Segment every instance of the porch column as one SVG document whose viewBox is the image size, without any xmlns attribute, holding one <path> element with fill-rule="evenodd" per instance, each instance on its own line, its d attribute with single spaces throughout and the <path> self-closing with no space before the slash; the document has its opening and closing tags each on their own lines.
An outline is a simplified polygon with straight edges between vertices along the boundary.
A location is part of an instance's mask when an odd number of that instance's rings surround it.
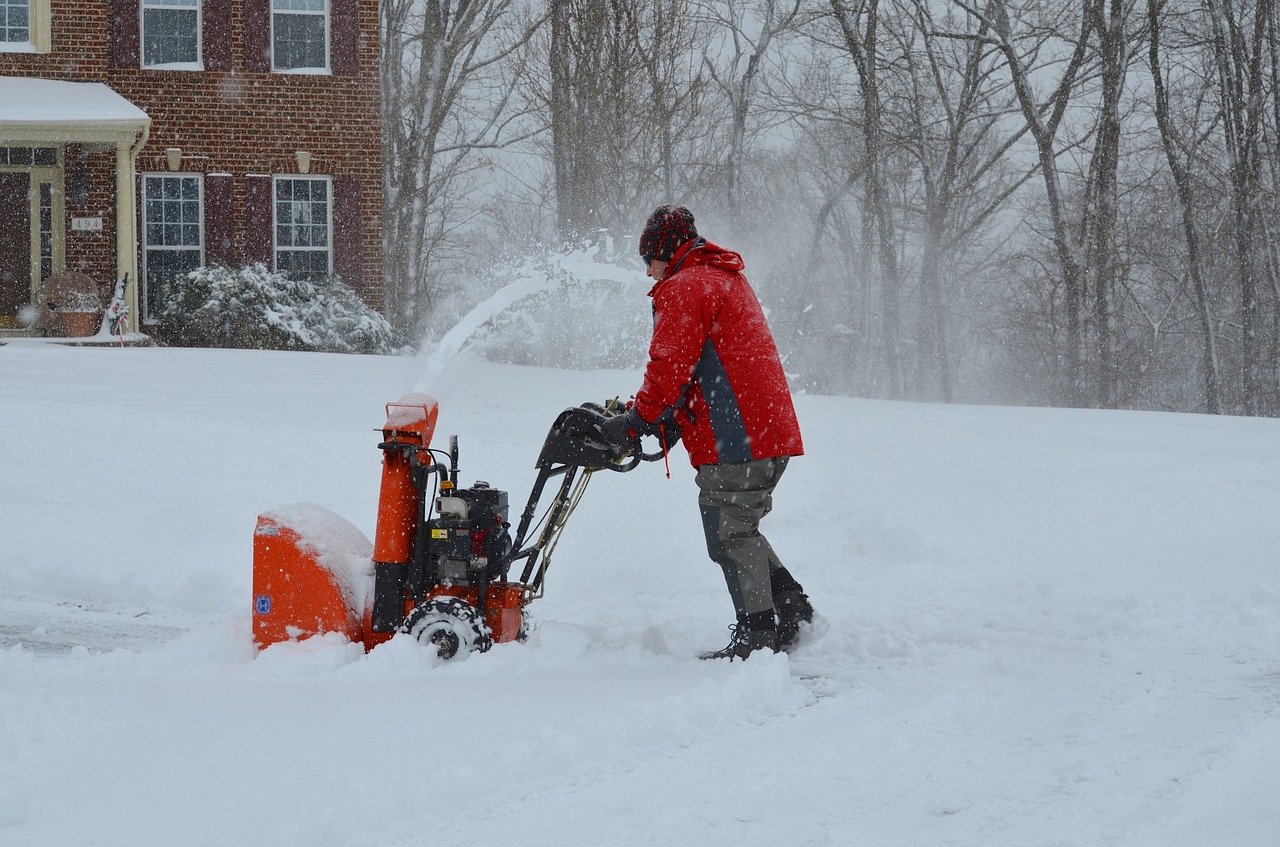
<svg viewBox="0 0 1280 847">
<path fill-rule="evenodd" d="M 141 319 L 138 296 L 138 249 L 136 185 L 134 162 L 134 146 L 132 142 L 118 141 L 116 145 L 116 198 L 116 234 L 117 238 L 116 255 L 117 260 L 116 283 L 128 273 L 128 283 L 125 294 L 129 310 L 129 330 L 135 332 L 141 332 Z"/>
</svg>

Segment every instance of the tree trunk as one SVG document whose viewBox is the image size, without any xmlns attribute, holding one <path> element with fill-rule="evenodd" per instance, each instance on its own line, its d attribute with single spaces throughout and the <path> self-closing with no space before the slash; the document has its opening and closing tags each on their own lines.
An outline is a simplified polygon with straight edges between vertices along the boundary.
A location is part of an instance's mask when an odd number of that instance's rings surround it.
<svg viewBox="0 0 1280 847">
<path fill-rule="evenodd" d="M 992 0 L 991 28 L 995 35 L 997 45 L 1004 55 L 1025 121 L 1034 140 L 1051 221 L 1054 247 L 1064 287 L 1064 305 L 1067 320 L 1065 349 L 1066 387 L 1065 401 L 1072 406 L 1086 405 L 1086 394 L 1083 386 L 1081 315 L 1084 270 L 1077 254 L 1077 244 L 1067 225 L 1055 147 L 1057 131 L 1068 104 L 1078 74 L 1085 61 L 1091 24 L 1085 15 L 1071 56 L 1055 91 L 1046 105 L 1053 107 L 1048 121 L 1042 117 L 1044 109 L 1037 99 L 1030 81 L 1030 70 L 1023 64 L 1021 54 L 1014 43 L 1006 0 Z"/>
<path fill-rule="evenodd" d="M 1261 0 L 1256 4 L 1253 35 L 1247 39 L 1241 23 L 1235 20 L 1232 7 L 1221 0 L 1207 0 L 1219 78 L 1230 178 L 1235 272 L 1240 294 L 1242 412 L 1255 416 L 1260 410 L 1260 349 L 1258 333 L 1259 309 L 1255 263 L 1252 250 L 1256 230 L 1261 107 L 1261 44 L 1270 2 Z"/>
<path fill-rule="evenodd" d="M 1093 316 L 1097 370 L 1094 400 L 1101 408 L 1113 407 L 1115 398 L 1115 381 L 1110 304 L 1116 281 L 1117 177 L 1121 128 L 1119 111 L 1128 60 L 1125 26 L 1125 14 L 1122 0 L 1093 0 L 1089 14 L 1093 17 L 1092 27 L 1098 33 L 1102 88 L 1102 103 L 1091 171 L 1092 175 L 1091 203 L 1086 203 L 1086 236 L 1089 246 L 1087 266 L 1093 277 Z"/>
<path fill-rule="evenodd" d="M 882 314 L 880 323 L 883 372 L 887 397 L 903 397 L 904 385 L 902 370 L 899 291 L 900 284 L 892 210 L 881 167 L 882 128 L 877 70 L 878 0 L 870 0 L 855 13 L 841 0 L 831 0 L 831 5 L 843 34 L 845 47 L 854 61 L 861 85 L 863 101 L 863 169 L 864 175 L 863 242 L 867 255 L 875 254 L 879 264 Z M 856 19 L 865 11 L 865 31 L 859 34 Z"/>
<path fill-rule="evenodd" d="M 1164 0 L 1147 0 L 1149 31 L 1149 53 L 1155 93 L 1155 112 L 1164 151 L 1176 188 L 1188 254 L 1188 272 L 1191 278 L 1195 309 L 1202 336 L 1201 363 L 1205 407 L 1209 414 L 1221 414 L 1220 387 L 1216 333 L 1210 309 L 1204 275 L 1199 231 L 1195 221 L 1193 190 L 1190 176 L 1178 153 L 1180 145 L 1174 137 L 1169 112 L 1168 95 L 1161 69 L 1160 40 L 1162 25 L 1160 11 Z"/>
</svg>

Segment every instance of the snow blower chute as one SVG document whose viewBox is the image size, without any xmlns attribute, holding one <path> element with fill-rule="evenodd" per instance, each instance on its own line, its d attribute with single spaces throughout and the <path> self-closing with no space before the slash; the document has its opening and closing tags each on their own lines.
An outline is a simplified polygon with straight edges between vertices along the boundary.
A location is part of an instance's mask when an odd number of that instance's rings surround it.
<svg viewBox="0 0 1280 847">
<path fill-rule="evenodd" d="M 410 394 L 388 405 L 382 440 L 383 466 L 374 543 L 342 517 L 316 504 L 298 504 L 259 515 L 254 538 L 253 631 L 258 648 L 329 632 L 340 633 L 369 650 L 400 632 L 411 634 L 445 659 L 526 636 L 525 606 L 542 595 L 545 575 L 560 535 L 595 470 L 630 471 L 642 461 L 660 460 L 662 453 L 644 453 L 638 440 L 622 452 L 611 447 L 601 433 L 601 423 L 622 408 L 589 404 L 564 410 L 554 421 L 537 461 L 538 474 L 513 539 L 508 518 L 508 494 L 482 481 L 458 488 L 458 439 L 452 435 L 447 453 L 430 448 L 439 410 L 436 400 L 424 394 Z M 534 524 L 547 483 L 556 477 L 562 478 L 541 518 Z M 511 579 L 512 566 L 523 562 L 518 578 Z"/>
</svg>

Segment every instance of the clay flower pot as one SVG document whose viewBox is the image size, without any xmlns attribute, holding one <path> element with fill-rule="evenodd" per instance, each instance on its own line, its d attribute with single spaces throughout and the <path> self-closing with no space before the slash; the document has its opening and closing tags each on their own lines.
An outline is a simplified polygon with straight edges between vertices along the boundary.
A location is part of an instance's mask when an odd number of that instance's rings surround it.
<svg viewBox="0 0 1280 847">
<path fill-rule="evenodd" d="M 46 318 L 46 327 L 67 337 L 86 337 L 96 334 L 106 303 L 96 282 L 89 276 L 81 272 L 65 270 L 51 275 L 42 285 L 39 303 L 46 305 L 50 311 Z"/>
<path fill-rule="evenodd" d="M 102 314 L 100 310 L 93 311 L 59 311 L 58 313 L 67 337 L 88 337 L 96 334 Z"/>
</svg>

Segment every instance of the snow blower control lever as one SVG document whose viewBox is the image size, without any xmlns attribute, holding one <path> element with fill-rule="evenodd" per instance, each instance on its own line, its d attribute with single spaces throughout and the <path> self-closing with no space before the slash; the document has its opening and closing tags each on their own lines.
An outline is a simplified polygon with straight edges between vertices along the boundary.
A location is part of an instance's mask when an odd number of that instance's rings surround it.
<svg viewBox="0 0 1280 847">
<path fill-rule="evenodd" d="M 513 538 L 510 533 L 508 494 L 481 481 L 460 489 L 458 439 L 453 435 L 447 455 L 430 447 L 439 408 L 435 399 L 415 393 L 387 406 L 387 421 L 382 430 L 383 471 L 372 559 L 358 560 L 351 534 L 360 532 L 340 517 L 312 503 L 260 515 L 254 543 L 254 634 L 258 647 L 329 631 L 339 632 L 371 649 L 399 632 L 410 633 L 444 659 L 527 636 L 526 605 L 542 595 L 546 572 L 556 545 L 593 472 L 604 469 L 623 473 L 664 454 L 643 452 L 638 438 L 623 451 L 611 445 L 600 429 L 609 416 L 624 411 L 615 404 L 586 404 L 564 410 L 553 423 L 537 460 L 538 474 Z M 537 519 L 547 484 L 558 476 L 560 481 L 541 518 Z M 509 572 L 518 561 L 524 563 L 518 579 L 513 581 Z"/>
</svg>

